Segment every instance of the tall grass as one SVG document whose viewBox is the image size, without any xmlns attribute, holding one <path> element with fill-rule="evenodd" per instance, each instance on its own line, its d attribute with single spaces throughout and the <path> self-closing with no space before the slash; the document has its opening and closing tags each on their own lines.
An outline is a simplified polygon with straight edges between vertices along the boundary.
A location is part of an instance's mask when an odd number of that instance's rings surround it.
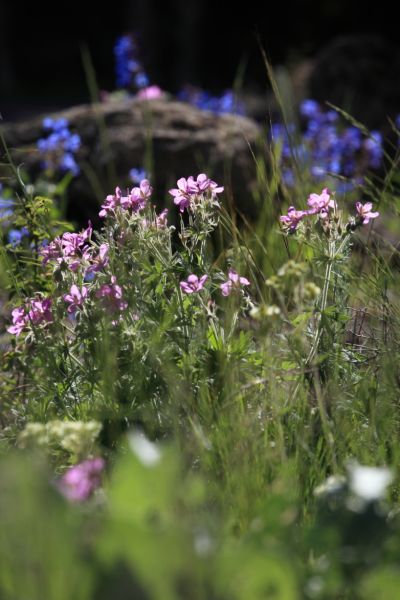
<svg viewBox="0 0 400 600">
<path fill-rule="evenodd" d="M 81 244 L 78 270 L 71 270 L 70 263 L 51 260 L 43 268 L 39 241 L 59 233 L 49 202 L 27 197 L 22 189 L 18 214 L 38 243 L 15 248 L 3 244 L 1 268 L 8 270 L 9 307 L 22 304 L 24 296 L 52 297 L 52 323 L 28 321 L 20 337 L 2 335 L 4 367 L 1 382 L 2 447 L 0 508 L 3 522 L 0 546 L 0 589 L 3 598 L 124 598 L 195 599 L 396 598 L 400 574 L 398 567 L 399 437 L 398 374 L 399 352 L 399 283 L 397 253 L 398 163 L 388 156 L 388 171 L 379 179 L 371 176 L 357 192 L 379 207 L 380 218 L 363 227 L 346 216 L 354 212 L 355 194 L 336 195 L 337 207 L 325 221 L 316 215 L 287 235 L 278 222 L 290 203 L 305 209 L 308 193 L 319 191 L 305 170 L 298 188 L 286 189 L 280 173 L 279 152 L 267 147 L 257 153 L 259 218 L 249 223 L 243 214 L 240 225 L 213 193 L 197 195 L 175 233 L 171 226 L 158 225 L 150 202 L 142 212 L 117 208 L 107 216 L 103 230 L 86 238 L 90 253 L 86 267 Z M 102 488 L 82 505 L 69 505 L 58 490 L 59 477 L 79 458 L 69 447 L 31 424 L 100 421 L 102 432 L 87 457 L 102 453 L 108 465 Z M 358 464 L 391 469 L 394 478 L 387 497 L 377 483 L 380 471 L 367 471 L 366 480 L 372 499 L 357 489 Z M 96 294 L 102 285 L 109 285 L 114 274 L 127 307 L 107 307 Z M 89 288 L 89 299 L 67 318 L 67 296 L 73 284 Z M 251 282 L 223 298 L 220 290 L 230 267 Z M 85 278 L 85 269 L 95 261 L 102 244 L 109 244 L 108 261 L 92 280 Z M 179 284 L 192 273 L 209 276 L 204 289 L 187 295 Z"/>
</svg>

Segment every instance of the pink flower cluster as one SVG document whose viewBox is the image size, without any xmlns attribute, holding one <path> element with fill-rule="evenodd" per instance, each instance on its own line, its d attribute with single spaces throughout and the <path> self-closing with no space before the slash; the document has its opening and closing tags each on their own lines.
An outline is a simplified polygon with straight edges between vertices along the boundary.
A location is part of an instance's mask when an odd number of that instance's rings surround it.
<svg viewBox="0 0 400 600">
<path fill-rule="evenodd" d="M 166 208 L 160 213 L 155 215 L 154 221 L 150 221 L 147 219 L 143 219 L 141 223 L 144 229 L 155 229 L 159 230 L 162 229 L 166 229 L 168 225 L 168 209 Z"/>
<path fill-rule="evenodd" d="M 92 233 L 92 228 L 90 220 L 87 229 L 79 233 L 65 233 L 60 237 L 56 238 L 41 250 L 42 259 L 42 264 L 45 265 L 51 261 L 56 262 L 60 267 L 64 265 L 73 272 L 83 268 L 87 274 L 97 272 L 103 269 L 109 262 L 108 254 L 109 250 L 108 244 L 101 244 L 97 255 L 93 255 L 93 247 L 88 246 Z"/>
<path fill-rule="evenodd" d="M 224 187 L 219 185 L 214 181 L 209 178 L 203 173 L 197 176 L 196 181 L 193 176 L 189 176 L 187 179 L 181 177 L 177 182 L 177 188 L 170 189 L 169 192 L 174 198 L 174 204 L 179 207 L 180 212 L 184 212 L 185 209 L 188 209 L 206 197 L 216 199 L 218 194 L 223 193 Z"/>
<path fill-rule="evenodd" d="M 111 276 L 111 284 L 104 284 L 97 290 L 96 295 L 97 298 L 101 299 L 105 307 L 108 311 L 112 313 L 126 309 L 128 306 L 127 302 L 122 298 L 123 295 L 121 287 L 117 283 L 116 276 Z"/>
<path fill-rule="evenodd" d="M 337 206 L 336 202 L 331 196 L 331 192 L 325 187 L 320 194 L 311 194 L 308 199 L 307 203 L 310 209 L 306 210 L 296 210 L 294 206 L 289 207 L 287 214 L 280 217 L 281 222 L 290 233 L 294 232 L 304 217 L 315 215 L 319 215 L 323 219 L 327 219 L 331 209 L 336 210 Z M 356 202 L 356 209 L 362 224 L 368 224 L 370 220 L 379 216 L 379 212 L 371 212 L 372 207 L 372 203 L 367 203 L 363 206 L 360 202 Z"/>
<path fill-rule="evenodd" d="M 59 482 L 58 487 L 62 494 L 69 500 L 73 502 L 82 502 L 89 499 L 101 483 L 101 475 L 105 467 L 105 463 L 102 458 L 98 457 L 92 459 L 88 459 L 72 467 L 64 474 Z"/>
<path fill-rule="evenodd" d="M 220 288 L 223 296 L 228 296 L 234 291 L 240 290 L 241 286 L 247 286 L 251 284 L 248 279 L 239 275 L 234 269 L 230 269 L 228 275 L 228 280 L 220 285 Z"/>
<path fill-rule="evenodd" d="M 310 208 L 307 210 L 297 210 L 294 206 L 289 207 L 287 214 L 280 217 L 280 221 L 289 232 L 292 233 L 296 230 L 299 223 L 305 216 L 318 215 L 325 220 L 328 217 L 330 209 L 336 209 L 337 206 L 335 200 L 331 196 L 331 192 L 326 188 L 324 188 L 320 195 L 314 193 L 309 196 L 307 203 Z"/>
<path fill-rule="evenodd" d="M 137 212 L 141 210 L 145 207 L 148 200 L 151 196 L 153 189 L 147 179 L 143 179 L 140 183 L 139 187 L 134 187 L 129 193 L 129 189 L 126 196 L 122 195 L 121 189 L 117 187 L 114 195 L 108 195 L 105 201 L 99 214 L 100 217 L 105 217 L 110 213 L 114 213 L 117 207 L 120 207 L 125 210 L 130 210 Z"/>
<path fill-rule="evenodd" d="M 38 326 L 44 323 L 49 323 L 53 321 L 51 309 L 52 302 L 50 298 L 44 299 L 32 299 L 30 302 L 30 308 L 28 309 L 24 306 L 16 308 L 12 311 L 12 326 L 6 328 L 8 332 L 14 335 L 19 336 L 24 329 L 31 324 L 33 326 Z"/>
</svg>

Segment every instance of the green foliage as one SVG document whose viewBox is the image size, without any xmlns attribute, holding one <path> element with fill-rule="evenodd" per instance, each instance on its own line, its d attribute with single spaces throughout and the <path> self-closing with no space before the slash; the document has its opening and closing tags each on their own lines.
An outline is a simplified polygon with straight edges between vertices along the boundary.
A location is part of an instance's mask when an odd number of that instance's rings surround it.
<svg viewBox="0 0 400 600">
<path fill-rule="evenodd" d="M 7 272 L 4 319 L 8 323 L 9 309 L 51 296 L 51 320 L 28 322 L 19 336 L 2 335 L 1 419 L 0 504 L 3 534 L 0 538 L 0 597 L 9 600 L 25 598 L 106 600 L 111 597 L 163 600 L 361 599 L 395 597 L 399 578 L 399 432 L 398 376 L 400 316 L 397 250 L 387 239 L 399 230 L 393 218 L 387 224 L 385 215 L 397 212 L 396 170 L 383 182 L 368 180 L 363 192 L 378 203 L 384 227 L 360 227 L 347 213 L 356 197 L 336 198 L 338 205 L 327 217 L 302 222 L 295 234 L 285 235 L 276 224 L 282 201 L 292 204 L 275 165 L 269 171 L 260 159 L 257 197 L 261 204 L 258 222 L 237 224 L 213 196 L 181 219 L 177 229 L 159 222 L 151 206 L 140 212 L 117 209 L 99 232 L 84 231 L 88 259 L 81 248 L 77 267 L 66 260 L 42 262 L 41 243 L 70 229 L 45 193 L 22 188 L 16 198 L 15 226 L 28 228 L 29 237 L 18 246 L 2 245 L 2 269 Z M 62 496 L 60 481 L 71 465 L 101 454 L 108 463 L 103 485 L 86 503 L 69 503 Z M 107 306 L 99 292 L 115 278 L 122 290 L 121 305 Z M 74 285 L 88 288 L 87 300 L 68 316 L 66 298 Z M 222 297 L 221 286 L 232 267 L 252 285 L 238 285 L 228 297 Z M 192 274 L 209 276 L 202 290 L 187 295 L 179 284 Z M 356 463 L 383 468 L 369 474 L 362 492 L 354 483 Z M 87 270 L 99 257 L 103 245 L 108 244 L 108 259 L 90 280 Z M 376 477 L 384 476 L 388 466 L 393 480 L 376 497 Z M 309 183 L 306 178 L 294 197 L 305 206 Z"/>
</svg>

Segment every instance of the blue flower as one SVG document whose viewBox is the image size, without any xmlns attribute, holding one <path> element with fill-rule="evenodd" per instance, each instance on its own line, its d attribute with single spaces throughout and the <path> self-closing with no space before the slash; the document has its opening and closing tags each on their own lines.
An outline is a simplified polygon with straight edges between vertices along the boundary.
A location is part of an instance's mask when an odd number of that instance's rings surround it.
<svg viewBox="0 0 400 600">
<path fill-rule="evenodd" d="M 128 34 L 118 38 L 114 46 L 115 67 L 116 75 L 116 85 L 118 89 L 127 89 L 134 88 L 141 89 L 150 85 L 150 80 L 144 69 L 138 56 L 138 48 L 133 34 Z"/>
<path fill-rule="evenodd" d="M 22 230 L 13 229 L 9 230 L 8 235 L 8 243 L 15 247 L 21 243 L 22 238 L 28 236 L 29 234 L 28 230 L 25 228 L 20 229 Z"/>
<path fill-rule="evenodd" d="M 81 140 L 79 135 L 70 131 L 68 120 L 64 118 L 54 119 L 48 117 L 43 120 L 43 127 L 49 134 L 46 138 L 42 138 L 37 141 L 37 147 L 43 158 L 43 164 L 44 168 L 54 170 L 59 170 L 63 172 L 70 172 L 74 175 L 79 174 L 80 170 L 74 156 L 81 146 Z"/>
<path fill-rule="evenodd" d="M 131 178 L 132 183 L 136 184 L 140 184 L 140 183 L 143 179 L 147 179 L 149 178 L 148 174 L 144 169 L 134 168 L 130 170 L 129 174 L 130 180 Z"/>
</svg>

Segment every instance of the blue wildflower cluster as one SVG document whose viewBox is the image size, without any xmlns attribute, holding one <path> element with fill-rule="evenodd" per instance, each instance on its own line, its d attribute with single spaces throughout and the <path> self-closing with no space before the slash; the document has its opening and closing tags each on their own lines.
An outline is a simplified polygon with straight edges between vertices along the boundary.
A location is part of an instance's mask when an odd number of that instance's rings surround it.
<svg viewBox="0 0 400 600">
<path fill-rule="evenodd" d="M 300 114 L 304 128 L 302 133 L 296 136 L 296 130 L 293 124 L 286 126 L 279 123 L 273 124 L 271 128 L 271 140 L 273 144 L 281 146 L 281 163 L 283 178 L 288 186 L 294 185 L 293 158 L 300 164 L 308 167 L 314 180 L 319 181 L 323 180 L 328 176 L 341 176 L 349 180 L 345 187 L 348 189 L 361 182 L 367 169 L 380 169 L 383 158 L 382 136 L 379 131 L 372 131 L 369 137 L 364 136 L 362 132 L 354 126 L 344 127 L 340 120 L 338 113 L 332 110 L 324 110 L 318 102 L 309 99 L 302 102 L 300 106 Z"/>
<path fill-rule="evenodd" d="M 146 73 L 143 66 L 138 57 L 138 47 L 135 38 L 133 34 L 129 34 L 118 37 L 114 47 L 114 52 L 116 67 L 116 84 L 118 89 L 128 89 L 132 88 L 141 89 L 149 86 L 149 78 Z"/>
<path fill-rule="evenodd" d="M 28 230 L 24 227 L 20 229 L 13 228 L 9 229 L 14 212 L 15 206 L 15 201 L 10 195 L 11 190 L 6 188 L 0 183 L 0 220 L 2 228 L 7 231 L 7 242 L 15 247 L 20 244 L 23 237 L 27 237 L 29 234 Z"/>
<path fill-rule="evenodd" d="M 80 170 L 75 158 L 75 154 L 79 149 L 81 145 L 81 140 L 79 135 L 70 131 L 68 120 L 64 118 L 57 119 L 45 118 L 43 121 L 43 128 L 49 135 L 45 138 L 38 139 L 37 147 L 43 159 L 43 164 L 44 168 L 55 171 L 70 172 L 74 175 L 79 174 Z"/>
<path fill-rule="evenodd" d="M 181 101 L 187 102 L 203 110 L 207 110 L 217 114 L 228 114 L 226 113 L 241 115 L 245 115 L 245 107 L 236 97 L 232 90 L 227 90 L 220 96 L 214 96 L 203 90 L 187 86 L 179 92 L 178 97 Z"/>
<path fill-rule="evenodd" d="M 149 179 L 149 175 L 145 170 L 145 169 L 138 168 L 134 168 L 130 170 L 129 175 L 130 179 L 132 183 L 138 185 L 140 184 L 142 180 Z"/>
</svg>

